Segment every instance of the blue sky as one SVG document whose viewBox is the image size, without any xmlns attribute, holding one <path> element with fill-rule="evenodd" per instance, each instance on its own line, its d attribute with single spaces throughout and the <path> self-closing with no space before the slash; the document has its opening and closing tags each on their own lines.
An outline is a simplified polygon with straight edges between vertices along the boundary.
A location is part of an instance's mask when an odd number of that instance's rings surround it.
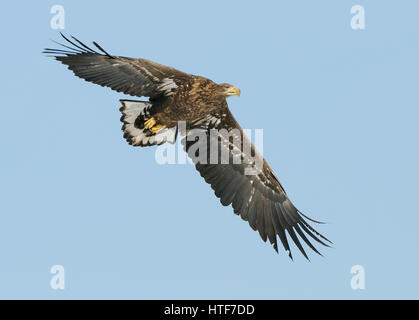
<svg viewBox="0 0 419 320">
<path fill-rule="evenodd" d="M 0 298 L 81 299 L 91 298 L 160 299 L 216 298 L 221 299 L 360 299 L 419 298 L 418 207 L 419 154 L 418 150 L 419 90 L 418 2 L 412 1 L 308 1 L 213 1 L 205 3 L 196 1 L 78 2 L 71 1 L 9 2 L 2 6 L 0 24 L 2 36 L 2 70 L 0 80 L 2 95 L 0 179 Z M 65 33 L 74 35 L 86 42 L 97 41 L 111 54 L 146 58 L 221 82 L 229 82 L 241 88 L 242 96 L 229 100 L 230 108 L 243 128 L 264 129 L 264 154 L 297 207 L 311 217 L 328 222 L 317 228 L 335 243 L 333 249 L 321 248 L 324 258 L 311 253 L 311 263 L 295 252 L 293 263 L 282 250 L 279 255 L 227 207 L 222 207 L 208 186 L 191 165 L 158 165 L 154 159 L 155 148 L 131 148 L 122 137 L 118 100 L 125 96 L 75 78 L 65 67 L 41 54 L 43 48 L 52 46 L 50 39 L 59 39 L 58 31 L 50 28 L 50 9 L 55 3 L 65 7 Z M 365 5 L 366 29 L 354 31 L 350 28 L 351 8 L 355 4 Z M 350 285 L 352 265 L 362 265 L 365 270 L 366 290 L 353 290 Z M 65 270 L 65 290 L 52 290 L 50 268 L 61 264 Z"/>
</svg>

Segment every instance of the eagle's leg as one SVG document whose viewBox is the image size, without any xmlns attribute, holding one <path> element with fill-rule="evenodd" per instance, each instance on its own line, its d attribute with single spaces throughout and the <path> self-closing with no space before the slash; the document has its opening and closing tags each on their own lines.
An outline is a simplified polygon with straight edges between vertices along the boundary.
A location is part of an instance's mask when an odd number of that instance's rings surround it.
<svg viewBox="0 0 419 320">
<path fill-rule="evenodd" d="M 167 127 L 164 125 L 157 124 L 157 123 L 153 116 L 152 118 L 151 118 L 144 122 L 145 127 L 152 132 L 156 134 L 157 133 L 163 129 Z"/>
<path fill-rule="evenodd" d="M 163 129 L 167 127 L 165 125 L 161 125 L 157 124 L 158 125 L 155 125 L 151 128 L 150 129 L 153 133 L 157 133 Z"/>
<path fill-rule="evenodd" d="M 144 122 L 144 124 L 147 129 L 151 129 L 156 123 L 156 121 L 153 117 Z"/>
</svg>

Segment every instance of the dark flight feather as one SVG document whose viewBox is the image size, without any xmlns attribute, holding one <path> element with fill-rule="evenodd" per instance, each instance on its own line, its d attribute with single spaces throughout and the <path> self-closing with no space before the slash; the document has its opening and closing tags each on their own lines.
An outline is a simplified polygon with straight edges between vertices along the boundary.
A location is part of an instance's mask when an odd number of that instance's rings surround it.
<svg viewBox="0 0 419 320">
<path fill-rule="evenodd" d="M 263 160 L 263 167 L 260 173 L 256 175 L 244 175 L 245 169 L 251 166 L 245 163 L 237 164 L 230 163 L 220 165 L 197 163 L 196 168 L 206 182 L 210 184 L 215 194 L 223 205 L 232 204 L 235 213 L 240 215 L 243 219 L 248 222 L 251 228 L 258 231 L 264 242 L 269 241 L 278 252 L 277 236 L 281 242 L 285 250 L 289 252 L 290 259 L 292 256 L 291 249 L 288 242 L 286 232 L 306 259 L 309 259 L 307 254 L 298 236 L 315 252 L 320 254 L 304 233 L 323 245 L 328 246 L 322 239 L 331 243 L 330 241 L 311 227 L 304 219 L 310 220 L 315 223 L 320 223 L 302 214 L 296 209 L 288 198 L 283 188 L 264 159 Z M 219 114 L 213 114 L 211 119 L 205 125 L 200 124 L 199 128 L 207 133 L 209 142 L 209 133 L 211 129 L 239 129 L 242 134 L 243 139 L 247 139 L 240 127 L 228 109 L 222 111 L 228 115 L 223 117 Z M 220 147 L 230 151 L 230 161 L 232 158 L 231 149 L 239 149 L 244 152 L 243 146 L 244 140 L 240 141 L 240 145 L 231 146 L 235 143 L 233 139 L 229 139 L 227 144 L 219 141 Z M 185 141 L 186 136 L 183 140 L 186 152 L 195 143 L 191 141 Z M 209 154 L 211 142 L 207 143 L 207 155 Z M 248 158 L 249 154 L 242 154 L 243 158 Z M 207 163 L 211 162 L 208 156 Z M 253 145 L 251 151 L 255 152 Z M 219 162 L 221 152 L 219 152 Z"/>
<path fill-rule="evenodd" d="M 63 38 L 69 45 L 53 41 L 67 50 L 46 48 L 43 52 L 54 56 L 59 61 L 66 65 L 76 76 L 99 85 L 109 87 L 114 90 L 130 95 L 140 97 L 144 96 L 152 98 L 171 94 L 175 87 L 179 86 L 186 80 L 190 78 L 190 75 L 169 67 L 155 63 L 146 59 L 136 59 L 111 55 L 101 47 L 98 43 L 92 42 L 103 54 L 97 52 L 72 36 L 73 41 L 61 33 Z"/>
</svg>

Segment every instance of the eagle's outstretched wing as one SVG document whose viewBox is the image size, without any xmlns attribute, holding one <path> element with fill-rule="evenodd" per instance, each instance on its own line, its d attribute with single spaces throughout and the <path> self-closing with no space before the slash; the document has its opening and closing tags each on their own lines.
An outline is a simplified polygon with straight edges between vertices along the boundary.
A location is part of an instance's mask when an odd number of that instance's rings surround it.
<svg viewBox="0 0 419 320">
<path fill-rule="evenodd" d="M 68 66 L 68 69 L 72 70 L 76 76 L 99 85 L 108 87 L 119 92 L 137 97 L 146 96 L 151 98 L 155 98 L 164 95 L 169 96 L 185 80 L 191 77 L 191 75 L 167 66 L 162 65 L 146 59 L 137 59 L 115 56 L 110 55 L 95 42 L 93 42 L 95 46 L 100 53 L 84 44 L 74 37 L 70 40 L 62 34 L 61 35 L 69 45 L 61 44 L 62 49 L 44 49 L 44 53 L 53 55 L 59 61 Z"/>
<path fill-rule="evenodd" d="M 316 223 L 321 223 L 305 216 L 292 204 L 278 180 L 267 163 L 250 142 L 226 106 L 224 111 L 210 116 L 202 122 L 191 127 L 182 142 L 189 156 L 194 160 L 196 168 L 207 183 L 209 183 L 224 206 L 232 204 L 235 213 L 241 216 L 253 229 L 258 231 L 264 242 L 268 239 L 277 252 L 277 235 L 292 259 L 291 250 L 287 239 L 288 235 L 307 259 L 308 257 L 296 234 L 313 250 L 319 254 L 318 250 L 313 246 L 308 237 L 326 246 L 331 242 L 308 224 L 306 219 Z M 230 133 L 227 135 L 210 133 L 219 131 L 225 129 Z M 196 143 L 203 141 L 202 134 L 206 137 L 204 144 L 197 147 Z M 240 159 L 239 163 L 234 161 L 235 156 Z M 249 170 L 257 170 L 249 174 Z M 204 153 L 200 158 L 199 152 Z M 222 157 L 227 154 L 228 159 Z"/>
</svg>

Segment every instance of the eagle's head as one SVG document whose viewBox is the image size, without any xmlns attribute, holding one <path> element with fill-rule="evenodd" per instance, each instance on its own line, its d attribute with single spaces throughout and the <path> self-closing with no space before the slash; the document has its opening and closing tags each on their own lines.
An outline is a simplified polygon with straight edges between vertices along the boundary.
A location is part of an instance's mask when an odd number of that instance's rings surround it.
<svg viewBox="0 0 419 320">
<path fill-rule="evenodd" d="M 221 83 L 223 84 L 218 85 L 219 94 L 226 98 L 230 96 L 240 96 L 240 89 L 237 87 L 230 84 L 225 83 Z"/>
</svg>

